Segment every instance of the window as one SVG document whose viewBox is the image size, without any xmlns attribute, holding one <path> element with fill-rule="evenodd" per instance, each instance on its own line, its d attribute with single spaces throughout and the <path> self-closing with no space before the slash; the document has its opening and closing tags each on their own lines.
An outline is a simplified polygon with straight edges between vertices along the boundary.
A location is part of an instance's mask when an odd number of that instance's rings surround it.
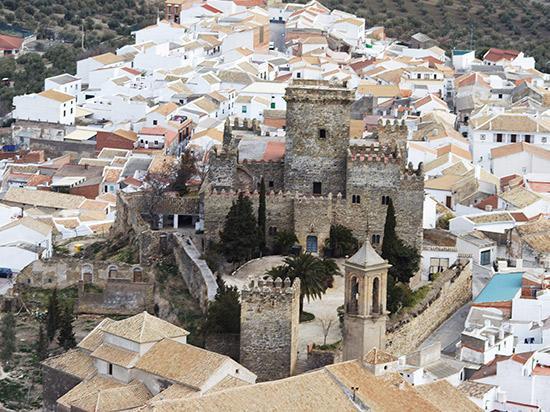
<svg viewBox="0 0 550 412">
<path fill-rule="evenodd" d="M 527 143 L 532 143 L 531 135 L 525 135 L 524 140 Z"/>
<path fill-rule="evenodd" d="M 503 97 L 503 95 L 502 94 L 498 94 L 498 99 L 502 99 Z"/>
<path fill-rule="evenodd" d="M 491 262 L 491 251 L 489 250 L 485 250 L 487 251 L 482 251 L 480 254 L 480 263 L 482 266 L 489 265 Z"/>
<path fill-rule="evenodd" d="M 382 204 L 384 205 L 388 205 L 390 201 L 390 197 L 388 196 L 382 196 Z"/>
<path fill-rule="evenodd" d="M 275 187 L 274 186 L 274 181 L 269 181 L 268 183 L 268 187 L 271 188 Z"/>
<path fill-rule="evenodd" d="M 373 234 L 371 238 L 371 243 L 377 245 L 375 244 L 380 244 L 380 235 L 376 234 Z"/>
<path fill-rule="evenodd" d="M 437 273 L 445 271 L 449 266 L 449 259 L 447 258 L 443 258 L 432 257 L 430 260 L 429 274 Z"/>
<path fill-rule="evenodd" d="M 108 375 L 113 375 L 113 365 L 114 364 L 110 363 L 108 365 Z"/>
<path fill-rule="evenodd" d="M 64 110 L 63 113 L 63 117 L 67 116 L 66 115 L 66 110 Z"/>
<path fill-rule="evenodd" d="M 503 141 L 503 134 L 501 133 L 497 133 L 496 136 L 496 140 L 498 143 L 502 143 Z"/>
<path fill-rule="evenodd" d="M 511 143 L 516 143 L 517 141 L 517 135 L 515 134 L 511 134 L 510 139 L 511 137 Z"/>
<path fill-rule="evenodd" d="M 547 143 L 547 137 L 542 137 L 541 139 L 541 143 Z"/>
<path fill-rule="evenodd" d="M 73 114 L 73 108 L 70 109 L 70 114 Z"/>
<path fill-rule="evenodd" d="M 483 141 L 487 138 L 486 137 L 485 134 L 481 134 L 480 136 L 480 140 Z"/>
<path fill-rule="evenodd" d="M 327 135 L 326 129 L 319 129 L 319 131 L 318 135 L 320 139 L 326 139 Z"/>
<path fill-rule="evenodd" d="M 322 183 L 320 182 L 313 182 L 313 194 L 320 195 L 322 192 Z"/>
<path fill-rule="evenodd" d="M 152 123 L 152 124 L 156 126 L 158 123 L 158 121 L 157 120 L 153 120 Z"/>
<path fill-rule="evenodd" d="M 242 106 L 241 111 L 243 113 L 247 113 L 247 106 Z"/>
<path fill-rule="evenodd" d="M 276 103 L 274 102 L 273 102 L 270 104 L 270 108 L 273 109 L 277 108 L 276 107 Z"/>
<path fill-rule="evenodd" d="M 417 74 L 417 79 L 421 79 L 421 74 Z"/>
<path fill-rule="evenodd" d="M 352 195 L 352 203 L 356 204 L 360 204 L 361 202 L 361 196 L 359 195 Z"/>
<path fill-rule="evenodd" d="M 299 80 L 301 77 L 301 73 L 299 72 L 297 72 L 296 76 Z"/>
</svg>

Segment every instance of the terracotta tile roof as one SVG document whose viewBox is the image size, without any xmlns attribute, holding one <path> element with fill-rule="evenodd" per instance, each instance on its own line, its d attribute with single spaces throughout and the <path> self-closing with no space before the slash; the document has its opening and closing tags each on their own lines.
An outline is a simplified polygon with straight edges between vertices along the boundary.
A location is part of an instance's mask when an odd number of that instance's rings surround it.
<svg viewBox="0 0 550 412">
<path fill-rule="evenodd" d="M 43 361 L 42 364 L 53 369 L 59 370 L 63 372 L 81 379 L 91 378 L 96 373 L 96 369 L 92 359 L 86 354 L 79 349 L 73 349 L 60 355 L 49 358 Z"/>
<path fill-rule="evenodd" d="M 103 341 L 103 333 L 102 328 L 115 321 L 109 318 L 105 318 L 87 335 L 80 342 L 77 346 L 88 351 L 92 352 L 100 346 Z"/>
<path fill-rule="evenodd" d="M 142 383 L 138 381 L 134 381 L 129 384 L 111 388 L 106 388 L 94 393 L 91 393 L 86 396 L 79 397 L 71 402 L 71 410 L 92 411 L 115 411 L 130 410 L 144 405 L 152 396 L 146 386 Z"/>
<path fill-rule="evenodd" d="M 172 102 L 168 102 L 157 107 L 154 111 L 154 112 L 159 113 L 164 116 L 167 116 L 177 110 L 178 106 L 178 105 Z"/>
<path fill-rule="evenodd" d="M 106 183 L 117 183 L 120 178 L 123 169 L 121 168 L 107 167 L 104 168 L 103 177 L 103 181 Z"/>
<path fill-rule="evenodd" d="M 474 381 L 464 381 L 458 386 L 458 390 L 470 397 L 478 399 L 483 399 L 484 395 L 488 392 L 496 387 L 495 385 L 492 385 Z"/>
<path fill-rule="evenodd" d="M 539 193 L 550 193 L 550 182 L 544 182 L 528 181 L 528 185 L 530 189 L 534 192 Z"/>
<path fill-rule="evenodd" d="M 447 412 L 479 411 L 478 406 L 461 393 L 458 389 L 454 387 L 447 381 L 443 379 L 435 382 L 417 386 L 416 389 L 419 394 L 439 410 Z"/>
<path fill-rule="evenodd" d="M 476 130 L 498 131 L 511 132 L 534 133 L 543 133 L 550 132 L 550 120 L 540 117 L 536 118 L 523 114 L 514 114 L 507 113 L 503 114 L 498 114 L 490 118 L 482 117 L 478 119 L 470 119 L 471 126 Z"/>
<path fill-rule="evenodd" d="M 450 144 L 445 145 L 438 148 L 437 149 L 437 156 L 441 156 L 442 155 L 450 152 L 464 159 L 468 160 L 472 160 L 472 156 L 470 152 L 456 145 L 450 143 Z"/>
<path fill-rule="evenodd" d="M 39 97 L 40 96 L 63 103 L 75 99 L 75 97 L 52 89 L 51 89 L 38 93 Z"/>
<path fill-rule="evenodd" d="M 21 49 L 23 42 L 24 39 L 20 37 L 13 36 L 2 34 L 0 34 L 0 50 L 10 50 Z"/>
<path fill-rule="evenodd" d="M 541 365 L 538 365 L 534 367 L 532 373 L 533 375 L 542 376 L 550 376 L 550 367 Z"/>
<path fill-rule="evenodd" d="M 490 48 L 483 57 L 483 59 L 493 62 L 497 62 L 504 59 L 510 61 L 516 58 L 519 54 L 519 52 L 514 50 L 509 50 L 494 48 Z"/>
<path fill-rule="evenodd" d="M 511 215 L 507 212 L 500 212 L 498 213 L 492 213 L 482 214 L 473 216 L 469 216 L 466 218 L 477 224 L 491 223 L 502 222 L 515 222 Z"/>
<path fill-rule="evenodd" d="M 0 227 L 0 232 L 4 231 L 8 229 L 20 226 L 24 226 L 41 234 L 45 236 L 49 235 L 52 231 L 52 227 L 48 224 L 36 219 L 26 216 L 21 218 L 20 218 L 13 221 Z"/>
<path fill-rule="evenodd" d="M 501 192 L 500 197 L 501 199 L 515 207 L 519 208 L 523 208 L 528 206 L 540 200 L 541 198 L 539 195 L 528 190 L 523 187 L 518 186 L 509 190 Z"/>
<path fill-rule="evenodd" d="M 37 186 L 48 185 L 52 182 L 52 178 L 51 176 L 36 174 L 31 177 L 27 182 L 27 186 L 35 187 Z"/>
<path fill-rule="evenodd" d="M 285 142 L 280 142 L 271 141 L 267 142 L 264 154 L 263 155 L 262 160 L 267 161 L 278 161 L 284 158 L 285 150 Z"/>
<path fill-rule="evenodd" d="M 172 338 L 185 336 L 189 334 L 187 331 L 151 315 L 146 312 L 142 312 L 129 318 L 111 323 L 102 327 L 103 332 L 112 334 L 137 343 L 144 343 L 158 341 L 164 338 Z"/>
<path fill-rule="evenodd" d="M 482 210 L 486 210 L 486 206 L 491 206 L 493 210 L 497 209 L 498 205 L 498 196 L 496 195 L 491 195 L 476 204 L 475 207 Z"/>
<path fill-rule="evenodd" d="M 212 352 L 187 344 L 178 342 L 171 339 L 164 339 L 157 343 L 139 359 L 135 366 L 135 368 L 200 390 L 209 378 L 225 364 L 229 362 L 235 362 L 226 356 Z"/>
<path fill-rule="evenodd" d="M 118 56 L 113 53 L 109 52 L 107 53 L 91 57 L 94 60 L 104 65 L 108 65 L 116 63 L 123 62 L 124 60 L 123 56 Z"/>
<path fill-rule="evenodd" d="M 222 13 L 222 11 L 208 4 L 203 4 L 202 7 L 203 8 L 213 13 Z"/>
<path fill-rule="evenodd" d="M 159 401 L 168 400 L 180 399 L 199 394 L 200 391 L 181 384 L 173 384 L 166 389 L 160 392 L 150 400 L 149 404 L 153 404 Z"/>
<path fill-rule="evenodd" d="M 93 351 L 90 355 L 91 357 L 100 359 L 113 364 L 121 366 L 128 369 L 133 367 L 139 358 L 139 353 L 124 349 L 120 347 L 103 343 Z"/>
<path fill-rule="evenodd" d="M 103 211 L 107 209 L 109 205 L 108 203 L 100 200 L 95 200 L 87 199 L 81 204 L 80 209 L 82 209 L 99 211 Z"/>
</svg>

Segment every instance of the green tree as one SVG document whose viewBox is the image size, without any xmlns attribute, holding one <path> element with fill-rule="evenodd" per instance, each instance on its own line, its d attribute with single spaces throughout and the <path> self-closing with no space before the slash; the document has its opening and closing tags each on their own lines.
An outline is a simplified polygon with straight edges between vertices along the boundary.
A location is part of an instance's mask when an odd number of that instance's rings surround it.
<svg viewBox="0 0 550 412">
<path fill-rule="evenodd" d="M 59 328 L 60 316 L 60 308 L 58 299 L 57 294 L 57 289 L 54 289 L 49 299 L 47 312 L 46 329 L 48 340 L 51 342 L 55 336 L 56 332 Z"/>
<path fill-rule="evenodd" d="M 38 337 L 35 346 L 35 354 L 37 361 L 41 361 L 47 358 L 48 354 L 48 339 L 45 332 L 42 324 L 40 324 L 39 329 Z"/>
<path fill-rule="evenodd" d="M 350 256 L 356 252 L 359 246 L 358 241 L 353 235 L 352 231 L 347 227 L 337 224 L 339 225 L 331 225 L 330 230 L 329 237 L 326 242 L 326 247 L 330 252 L 330 256 L 337 258 L 343 257 L 347 255 Z"/>
<path fill-rule="evenodd" d="M 76 67 L 77 53 L 74 47 L 67 45 L 59 44 L 49 48 L 43 56 L 52 64 L 53 74 L 55 75 L 63 73 L 76 73 Z"/>
<path fill-rule="evenodd" d="M 188 189 L 187 182 L 193 177 L 197 174 L 197 171 L 195 159 L 193 155 L 190 151 L 185 151 L 182 155 L 176 172 L 176 176 L 172 185 L 172 189 L 178 192 L 182 196 L 188 193 Z"/>
<path fill-rule="evenodd" d="M 275 278 L 279 277 L 283 279 L 289 277 L 292 281 L 296 278 L 300 278 L 300 313 L 303 313 L 303 306 L 305 296 L 308 300 L 321 298 L 328 288 L 333 286 L 333 277 L 340 274 L 339 268 L 333 260 L 329 259 L 321 259 L 309 253 L 303 253 L 297 256 L 291 256 L 284 259 L 284 264 L 270 269 L 265 273 Z"/>
<path fill-rule="evenodd" d="M 281 230 L 275 235 L 274 242 L 274 254 L 288 255 L 291 249 L 298 241 L 298 240 L 294 232 L 289 230 Z"/>
<path fill-rule="evenodd" d="M 224 280 L 219 277 L 217 278 L 218 290 L 214 300 L 208 306 L 207 316 L 204 329 L 206 333 L 240 333 L 240 321 L 241 305 L 239 299 L 239 291 L 237 287 L 233 286 L 227 286 Z"/>
<path fill-rule="evenodd" d="M 416 249 L 405 244 L 397 235 L 395 230 L 396 224 L 395 211 L 390 197 L 387 207 L 387 210 L 382 248 L 382 257 L 387 260 L 392 266 L 388 272 L 387 301 L 387 305 L 389 310 L 394 313 L 398 312 L 401 307 L 408 306 L 412 300 L 412 293 L 408 285 L 408 281 L 415 274 L 419 267 L 420 259 Z"/>
<path fill-rule="evenodd" d="M 387 206 L 387 210 L 382 248 L 382 257 L 387 260 L 392 266 L 389 270 L 389 274 L 399 281 L 407 283 L 412 276 L 418 271 L 420 261 L 420 257 L 416 249 L 404 243 L 397 235 L 395 230 L 396 224 L 395 212 L 391 197 Z"/>
<path fill-rule="evenodd" d="M 252 204 L 249 198 L 244 196 L 241 191 L 236 201 L 232 205 L 226 217 L 223 231 L 219 234 L 224 254 L 229 261 L 234 262 L 242 262 L 257 256 L 258 252 L 258 231 L 253 211 Z"/>
<path fill-rule="evenodd" d="M 264 178 L 262 176 L 260 184 L 259 198 L 258 213 L 258 230 L 259 244 L 260 252 L 263 253 L 265 252 L 266 244 L 266 190 Z"/>
<path fill-rule="evenodd" d="M 76 346 L 76 341 L 73 329 L 72 323 L 74 319 L 73 316 L 72 310 L 69 306 L 65 306 L 61 319 L 60 326 L 60 332 L 58 338 L 58 344 L 66 350 L 67 350 Z"/>
<path fill-rule="evenodd" d="M 9 367 L 9 366 L 13 359 L 13 355 L 16 349 L 16 340 L 15 329 L 16 323 L 15 318 L 12 312 L 8 312 L 3 316 L 0 333 L 2 338 L 0 354 L 0 358 L 2 361 L 5 368 Z"/>
</svg>

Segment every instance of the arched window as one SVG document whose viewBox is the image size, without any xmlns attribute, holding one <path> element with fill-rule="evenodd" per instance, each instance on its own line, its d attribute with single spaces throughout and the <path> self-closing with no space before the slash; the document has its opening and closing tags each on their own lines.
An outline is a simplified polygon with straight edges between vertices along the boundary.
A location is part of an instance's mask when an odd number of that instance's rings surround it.
<svg viewBox="0 0 550 412">
<path fill-rule="evenodd" d="M 384 205 L 388 205 L 390 201 L 390 197 L 388 196 L 382 196 L 382 204 Z"/>
<path fill-rule="evenodd" d="M 359 287 L 359 282 L 357 278 L 358 277 L 353 276 L 350 280 L 350 294 L 348 303 L 347 312 L 351 314 L 357 314 L 358 312 Z"/>
<path fill-rule="evenodd" d="M 352 195 L 352 203 L 356 204 L 360 204 L 361 200 L 361 196 L 359 195 Z"/>
<path fill-rule="evenodd" d="M 379 297 L 380 293 L 380 286 L 379 282 L 380 282 L 378 277 L 373 278 L 372 300 L 372 307 L 371 312 L 374 313 L 380 313 L 380 301 Z"/>
<path fill-rule="evenodd" d="M 118 273 L 118 267 L 115 265 L 109 265 L 108 270 L 108 278 L 116 278 Z"/>
<path fill-rule="evenodd" d="M 143 271 L 141 267 L 135 267 L 133 270 L 133 282 L 143 282 Z"/>
<path fill-rule="evenodd" d="M 374 234 L 373 234 L 371 238 L 371 243 L 374 244 L 379 244 L 380 242 L 380 235 Z"/>
</svg>

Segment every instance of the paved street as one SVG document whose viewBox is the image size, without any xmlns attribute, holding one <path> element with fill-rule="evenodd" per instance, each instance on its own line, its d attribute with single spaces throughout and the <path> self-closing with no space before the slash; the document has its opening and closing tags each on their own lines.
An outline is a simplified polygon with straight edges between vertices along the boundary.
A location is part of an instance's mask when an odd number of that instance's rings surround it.
<svg viewBox="0 0 550 412">
<path fill-rule="evenodd" d="M 422 347 L 428 346 L 440 340 L 443 352 L 447 354 L 454 354 L 456 349 L 455 344 L 459 341 L 462 330 L 463 332 L 465 320 L 468 314 L 471 303 L 468 303 L 462 307 L 457 311 L 438 328 L 421 346 Z"/>
</svg>

